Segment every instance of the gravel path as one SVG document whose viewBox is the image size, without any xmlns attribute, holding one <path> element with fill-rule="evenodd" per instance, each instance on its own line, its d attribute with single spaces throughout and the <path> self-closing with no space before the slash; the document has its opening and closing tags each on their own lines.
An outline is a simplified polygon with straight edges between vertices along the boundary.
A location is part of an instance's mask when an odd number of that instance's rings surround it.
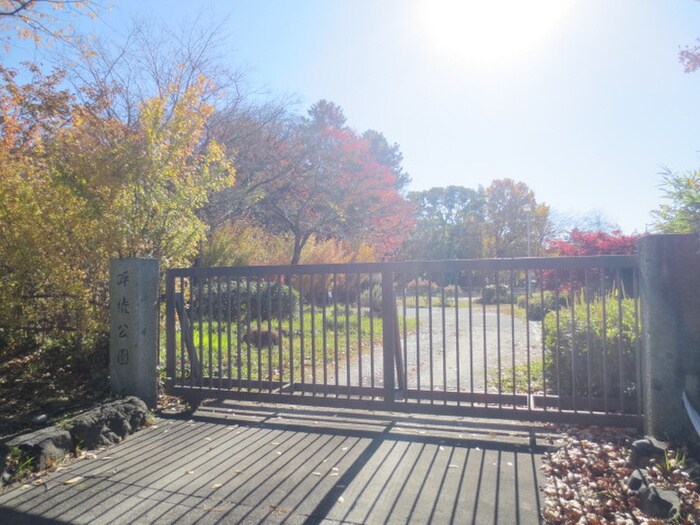
<svg viewBox="0 0 700 525">
<path fill-rule="evenodd" d="M 461 307 L 406 309 L 406 319 L 417 319 L 416 326 L 407 332 L 404 350 L 408 388 L 426 390 L 431 389 L 457 391 L 458 385 L 461 392 L 498 392 L 499 370 L 504 391 L 512 391 L 513 364 L 527 366 L 529 345 L 531 361 L 542 361 L 541 322 L 528 322 L 517 316 L 511 316 L 510 306 L 500 306 L 500 313 L 495 306 L 482 307 L 476 304 L 472 309 Z M 362 363 L 362 386 L 381 386 L 383 382 L 383 361 L 381 344 L 374 347 L 373 375 L 371 371 L 372 356 L 369 351 L 363 352 Z M 360 363 L 355 359 L 350 365 L 351 385 L 359 385 Z M 340 384 L 347 384 L 346 373 L 340 373 Z M 405 335 L 400 327 L 402 341 Z"/>
</svg>

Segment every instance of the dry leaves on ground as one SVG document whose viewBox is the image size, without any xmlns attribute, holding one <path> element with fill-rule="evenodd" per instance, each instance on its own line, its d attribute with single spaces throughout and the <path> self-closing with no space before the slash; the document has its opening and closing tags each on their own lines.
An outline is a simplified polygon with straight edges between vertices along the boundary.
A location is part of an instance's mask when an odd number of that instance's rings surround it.
<svg viewBox="0 0 700 525">
<path fill-rule="evenodd" d="M 545 495 L 542 513 L 546 522 L 553 525 L 586 524 L 662 524 L 664 521 L 647 516 L 637 508 L 637 497 L 627 488 L 627 480 L 632 471 L 627 462 L 630 444 L 639 437 L 629 430 L 614 429 L 566 427 L 560 429 L 564 443 L 556 452 L 545 454 L 543 469 L 547 480 L 542 489 Z M 672 521 L 680 525 L 700 523 L 700 496 L 697 482 L 700 475 L 700 466 L 684 451 L 670 447 L 665 458 L 650 465 L 647 480 L 658 488 L 675 490 L 681 501 L 680 515 Z"/>
</svg>

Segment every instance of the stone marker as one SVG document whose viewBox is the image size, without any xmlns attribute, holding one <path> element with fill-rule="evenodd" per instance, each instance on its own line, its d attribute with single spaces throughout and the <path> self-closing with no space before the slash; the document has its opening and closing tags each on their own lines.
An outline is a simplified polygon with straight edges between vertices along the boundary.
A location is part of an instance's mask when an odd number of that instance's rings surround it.
<svg viewBox="0 0 700 525">
<path fill-rule="evenodd" d="M 110 383 L 112 393 L 117 396 L 134 395 L 142 399 L 148 407 L 155 408 L 157 401 L 157 372 L 158 290 L 158 262 L 153 259 L 112 259 L 110 277 L 110 315 L 111 321 L 110 344 Z"/>
</svg>

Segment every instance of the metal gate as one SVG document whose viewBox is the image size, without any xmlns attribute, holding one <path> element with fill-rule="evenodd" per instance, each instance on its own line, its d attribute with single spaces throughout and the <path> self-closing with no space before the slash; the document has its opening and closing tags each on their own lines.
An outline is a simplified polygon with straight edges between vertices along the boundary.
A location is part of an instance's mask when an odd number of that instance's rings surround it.
<svg viewBox="0 0 700 525">
<path fill-rule="evenodd" d="M 640 335 L 636 263 L 635 256 L 600 256 L 592 257 L 289 266 L 173 269 L 166 274 L 166 384 L 169 392 L 189 399 L 221 397 L 272 402 L 532 420 L 579 422 L 635 426 L 641 423 Z"/>
</svg>

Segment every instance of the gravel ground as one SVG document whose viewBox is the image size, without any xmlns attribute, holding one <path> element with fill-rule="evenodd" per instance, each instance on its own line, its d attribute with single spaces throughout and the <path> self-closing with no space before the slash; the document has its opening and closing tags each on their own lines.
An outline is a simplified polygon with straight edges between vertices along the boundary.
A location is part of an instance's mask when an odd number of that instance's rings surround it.
<svg viewBox="0 0 700 525">
<path fill-rule="evenodd" d="M 427 389 L 457 391 L 480 393 L 498 391 L 499 371 L 504 392 L 512 389 L 513 366 L 527 366 L 529 346 L 531 361 L 542 361 L 541 322 L 528 322 L 521 317 L 512 315 L 510 306 L 486 306 L 474 305 L 472 309 L 462 307 L 406 309 L 406 318 L 417 320 L 415 327 L 406 333 L 406 343 L 403 349 L 408 387 L 412 389 Z M 360 369 L 363 386 L 381 386 L 383 382 L 383 358 L 381 345 L 375 345 L 372 353 L 368 347 L 363 353 L 362 364 L 357 359 L 350 363 L 350 385 L 359 385 Z M 341 358 L 339 377 L 339 384 L 347 384 L 347 367 Z M 400 327 L 402 341 L 405 335 Z M 329 383 L 334 381 L 330 374 Z"/>
</svg>

